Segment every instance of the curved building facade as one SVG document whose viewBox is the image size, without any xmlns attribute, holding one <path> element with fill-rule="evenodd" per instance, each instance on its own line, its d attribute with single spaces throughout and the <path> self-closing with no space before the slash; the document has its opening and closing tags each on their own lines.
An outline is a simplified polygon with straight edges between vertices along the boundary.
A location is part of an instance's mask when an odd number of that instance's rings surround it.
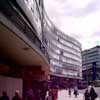
<svg viewBox="0 0 100 100">
<path fill-rule="evenodd" d="M 82 77 L 82 67 L 81 50 L 81 45 L 78 41 L 71 37 L 67 35 L 67 33 L 65 34 L 62 32 L 56 27 L 55 26 L 50 20 L 45 12 L 44 13 L 44 35 L 45 33 L 48 49 L 48 51 L 47 49 L 49 55 L 50 61 L 50 63 L 52 67 L 50 68 L 51 74 L 62 77 L 74 78 L 79 79 Z"/>
</svg>

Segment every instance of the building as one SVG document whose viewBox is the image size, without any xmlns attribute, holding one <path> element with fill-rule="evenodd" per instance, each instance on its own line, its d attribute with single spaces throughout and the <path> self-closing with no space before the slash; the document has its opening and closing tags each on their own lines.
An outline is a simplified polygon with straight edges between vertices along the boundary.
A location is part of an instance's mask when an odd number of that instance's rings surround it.
<svg viewBox="0 0 100 100">
<path fill-rule="evenodd" d="M 50 67 L 49 61 L 49 57 L 48 55 L 45 41 L 44 41 L 42 29 L 43 29 L 42 24 L 42 0 L 0 0 L 0 97 L 2 93 L 2 91 L 7 91 L 9 97 L 10 97 L 11 100 L 13 95 L 14 97 L 15 90 L 20 90 L 20 95 L 23 95 L 24 99 L 29 98 L 27 98 L 29 94 L 26 93 L 28 93 L 39 89 L 40 91 L 40 84 L 43 86 L 44 82 L 47 82 L 48 80 L 49 69 Z M 45 87 L 41 87 L 44 88 L 46 88 Z M 36 94 L 35 94 L 36 96 L 38 95 Z"/>
<path fill-rule="evenodd" d="M 7 90 L 12 89 L 11 86 L 13 85 L 13 92 L 12 94 L 10 91 L 9 94 L 11 98 L 16 89 L 19 89 L 26 99 L 27 95 L 24 93 L 28 93 L 31 89 L 33 92 L 35 88 L 40 89 L 40 82 L 41 84 L 45 81 L 46 83 L 48 80 L 48 75 L 50 75 L 50 79 L 54 78 L 61 79 L 57 81 L 59 84 L 63 80 L 67 81 L 67 85 L 69 84 L 68 80 L 72 81 L 81 79 L 82 73 L 81 74 L 82 69 L 81 65 L 81 46 L 79 42 L 73 38 L 62 32 L 51 22 L 45 11 L 44 5 L 43 4 L 43 0 L 0 0 L 0 76 L 0 83 L 6 83 L 4 84 L 0 84 L 1 87 L 2 85 L 2 89 L 0 86 L 0 93 L 1 95 L 1 91 L 5 88 Z M 14 86 L 12 81 L 16 79 L 15 84 Z M 15 85 L 19 83 L 19 87 L 15 87 L 18 85 Z M 8 83 L 6 87 L 5 84 Z M 8 86 L 10 84 L 12 84 L 12 85 Z"/>
<path fill-rule="evenodd" d="M 51 79 L 56 80 L 56 79 L 59 80 L 59 81 L 55 81 L 59 83 L 59 82 L 61 78 L 61 82 L 63 82 L 62 80 L 71 80 L 73 83 L 74 86 L 74 81 L 80 80 L 82 77 L 82 66 L 81 49 L 81 45 L 78 41 L 73 38 L 62 32 L 51 22 L 45 11 L 44 12 L 44 33 L 46 38 L 47 46 L 47 50 L 49 55 L 50 61 L 50 66 L 51 64 L 50 71 Z M 65 83 L 69 84 L 69 82 L 68 81 Z"/>
<path fill-rule="evenodd" d="M 100 46 L 96 46 L 96 47 L 91 48 L 87 50 L 82 51 L 82 59 L 83 73 L 83 79 L 88 81 L 88 82 L 96 80 L 100 80 Z"/>
</svg>

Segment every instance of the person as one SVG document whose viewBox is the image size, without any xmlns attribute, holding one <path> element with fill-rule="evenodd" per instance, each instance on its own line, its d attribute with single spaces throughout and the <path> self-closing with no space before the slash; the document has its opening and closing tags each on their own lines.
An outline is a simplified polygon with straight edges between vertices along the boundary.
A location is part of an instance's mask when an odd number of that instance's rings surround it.
<svg viewBox="0 0 100 100">
<path fill-rule="evenodd" d="M 43 81 L 42 85 L 43 84 L 43 86 L 41 88 L 40 97 L 41 95 L 42 100 L 45 100 L 47 91 L 48 89 L 48 85 L 46 81 Z"/>
<path fill-rule="evenodd" d="M 58 86 L 56 85 L 54 85 L 50 87 L 49 90 L 49 97 L 50 99 L 48 100 L 57 100 L 58 96 Z"/>
<path fill-rule="evenodd" d="M 31 88 L 27 90 L 26 95 L 26 100 L 34 100 L 35 98 L 34 92 Z"/>
<path fill-rule="evenodd" d="M 15 96 L 11 99 L 14 100 L 22 100 L 22 99 L 19 94 L 19 90 L 16 90 L 15 92 Z"/>
<path fill-rule="evenodd" d="M 91 100 L 95 100 L 97 98 L 97 94 L 94 89 L 92 85 L 90 91 L 90 96 Z"/>
<path fill-rule="evenodd" d="M 74 89 L 74 94 L 76 98 L 78 94 L 78 90 L 76 86 Z"/>
<path fill-rule="evenodd" d="M 70 97 L 71 95 L 71 88 L 69 88 L 68 93 Z"/>
<path fill-rule="evenodd" d="M 0 99 L 1 100 L 9 100 L 9 96 L 8 98 L 6 91 L 4 91 L 3 90 L 2 95 Z"/>
<path fill-rule="evenodd" d="M 46 100 L 53 100 L 52 95 L 52 91 L 49 87 L 48 91 Z"/>
<path fill-rule="evenodd" d="M 56 100 L 57 100 L 58 96 L 58 89 L 56 85 L 52 90 L 52 94 L 53 92 L 52 96 L 53 98 L 51 99 Z"/>
<path fill-rule="evenodd" d="M 87 88 L 84 94 L 85 100 L 90 100 L 90 94 L 88 90 L 88 88 Z"/>
</svg>

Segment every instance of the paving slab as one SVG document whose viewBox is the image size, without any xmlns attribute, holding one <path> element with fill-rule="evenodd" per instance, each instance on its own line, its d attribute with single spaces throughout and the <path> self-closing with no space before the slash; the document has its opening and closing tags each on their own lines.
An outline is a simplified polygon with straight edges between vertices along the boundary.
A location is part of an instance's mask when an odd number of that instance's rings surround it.
<svg viewBox="0 0 100 100">
<path fill-rule="evenodd" d="M 68 95 L 68 91 L 66 90 L 60 90 L 58 93 L 58 100 L 85 100 L 84 97 L 83 93 L 79 93 L 79 96 L 78 94 L 77 99 L 74 95 L 72 90 L 72 92 L 71 96 Z M 100 98 L 98 98 L 95 100 L 100 100 Z"/>
</svg>

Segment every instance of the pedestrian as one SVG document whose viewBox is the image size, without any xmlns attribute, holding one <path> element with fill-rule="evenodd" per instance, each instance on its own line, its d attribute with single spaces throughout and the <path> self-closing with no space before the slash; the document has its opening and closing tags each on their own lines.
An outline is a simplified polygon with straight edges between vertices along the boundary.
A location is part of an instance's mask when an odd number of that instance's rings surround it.
<svg viewBox="0 0 100 100">
<path fill-rule="evenodd" d="M 56 85 L 53 89 L 53 100 L 57 100 L 58 96 L 58 89 Z"/>
<path fill-rule="evenodd" d="M 90 96 L 91 100 L 95 100 L 97 98 L 97 94 L 94 89 L 92 85 L 90 91 Z"/>
<path fill-rule="evenodd" d="M 52 91 L 49 87 L 47 96 L 46 100 L 53 100 L 52 93 Z"/>
<path fill-rule="evenodd" d="M 0 99 L 1 100 L 9 100 L 9 96 L 8 98 L 6 91 L 4 91 L 3 90 L 2 95 Z"/>
<path fill-rule="evenodd" d="M 22 100 L 22 99 L 19 94 L 19 90 L 16 90 L 15 92 L 15 96 L 11 99 L 14 100 Z"/>
<path fill-rule="evenodd" d="M 87 88 L 84 94 L 85 100 L 90 100 L 90 94 L 88 90 L 88 88 Z"/>
<path fill-rule="evenodd" d="M 57 100 L 58 96 L 58 87 L 59 86 L 56 85 L 52 86 L 49 90 L 49 94 L 51 99 L 52 97 L 52 100 Z"/>
<path fill-rule="evenodd" d="M 46 81 L 43 81 L 42 85 L 43 84 L 43 86 L 41 88 L 40 97 L 41 95 L 42 100 L 45 100 L 46 98 L 46 94 L 48 89 L 48 85 Z"/>
<path fill-rule="evenodd" d="M 71 98 L 71 88 L 69 88 L 68 93 Z"/>
<path fill-rule="evenodd" d="M 35 96 L 34 92 L 32 88 L 31 88 L 29 89 L 28 89 L 25 96 L 26 96 L 26 100 L 35 100 Z"/>
<path fill-rule="evenodd" d="M 78 90 L 76 86 L 74 89 L 74 94 L 76 98 L 78 94 Z"/>
</svg>

